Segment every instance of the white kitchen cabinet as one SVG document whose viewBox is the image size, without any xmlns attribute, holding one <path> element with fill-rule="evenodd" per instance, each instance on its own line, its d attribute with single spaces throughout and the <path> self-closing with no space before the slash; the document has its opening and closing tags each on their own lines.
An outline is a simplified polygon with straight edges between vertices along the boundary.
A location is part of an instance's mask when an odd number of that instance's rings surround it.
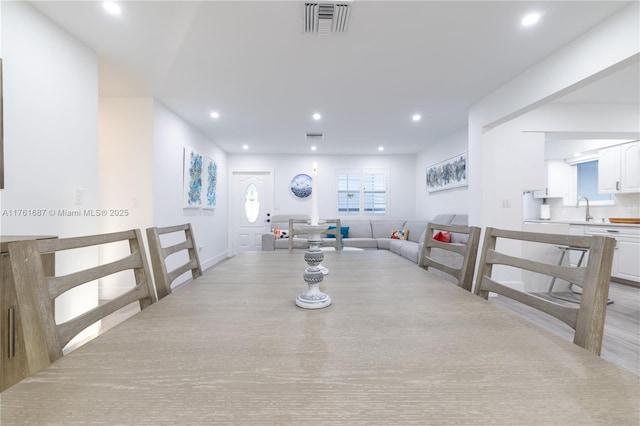
<svg viewBox="0 0 640 426">
<path fill-rule="evenodd" d="M 616 242 L 611 276 L 636 282 L 640 282 L 640 228 L 634 227 L 594 226 L 585 226 L 585 235 L 600 235 L 615 238 Z"/>
<path fill-rule="evenodd" d="M 640 142 L 632 142 L 620 146 L 621 151 L 620 192 L 640 192 Z"/>
<path fill-rule="evenodd" d="M 640 192 L 640 142 L 636 141 L 599 150 L 598 181 L 598 193 L 627 193 Z"/>
<path fill-rule="evenodd" d="M 534 198 L 567 198 L 569 194 L 570 170 L 570 166 L 561 160 L 547 160 L 545 163 L 545 189 L 534 191 Z"/>
</svg>

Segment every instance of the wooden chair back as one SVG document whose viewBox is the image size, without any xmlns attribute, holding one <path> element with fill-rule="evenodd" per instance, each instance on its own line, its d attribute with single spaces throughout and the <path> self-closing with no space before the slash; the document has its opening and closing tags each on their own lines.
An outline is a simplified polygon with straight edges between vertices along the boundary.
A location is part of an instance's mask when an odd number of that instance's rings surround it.
<svg viewBox="0 0 640 426">
<path fill-rule="evenodd" d="M 604 326 L 615 242 L 613 238 L 598 236 L 578 236 L 515 231 L 487 228 L 476 282 L 475 293 L 487 300 L 489 292 L 494 292 L 540 310 L 562 321 L 575 330 L 573 343 L 595 354 L 600 355 L 604 330 Z M 535 273 L 558 278 L 582 287 L 582 294 L 579 307 L 569 306 L 552 301 L 527 292 L 520 291 L 500 283 L 493 276 L 493 265 L 504 265 Z M 498 251 L 496 247 L 498 239 L 582 248 L 589 249 L 588 264 L 579 267 L 563 266 L 515 256 Z"/>
<path fill-rule="evenodd" d="M 430 223 L 427 226 L 422 251 L 419 257 L 419 265 L 425 269 L 434 268 L 444 272 L 456 278 L 459 286 L 468 291 L 472 291 L 473 278 L 476 262 L 481 230 L 477 227 L 473 227 L 457 225 L 445 225 Z M 462 257 L 462 262 L 459 268 L 449 265 L 443 263 L 434 259 L 431 254 L 433 247 L 458 254 Z M 433 238 L 437 230 L 468 236 L 466 244 L 438 241 Z"/>
<path fill-rule="evenodd" d="M 141 310 L 157 301 L 150 274 L 143 242 L 140 230 L 131 230 L 122 232 L 70 238 L 18 241 L 8 244 L 11 266 L 15 284 L 18 313 L 23 328 L 25 351 L 29 373 L 32 374 L 63 356 L 63 348 L 81 331 L 110 314 L 138 300 Z M 128 270 L 133 272 L 133 288 L 113 299 L 58 325 L 55 319 L 55 299 L 64 293 L 77 287 Z M 47 255 L 73 249 L 98 247 L 117 242 L 128 242 L 129 254 L 115 261 L 105 263 L 65 275 L 57 276 L 47 276 L 45 267 Z"/>
<path fill-rule="evenodd" d="M 158 299 L 161 299 L 171 293 L 171 284 L 177 277 L 191 270 L 192 280 L 202 275 L 201 265 L 192 227 L 190 223 L 185 224 L 165 227 L 151 227 L 146 230 L 150 254 Z M 181 265 L 171 270 L 167 270 L 167 258 L 171 255 L 185 250 L 188 256 L 188 260 Z M 161 235 L 173 234 L 173 233 L 183 232 L 185 238 L 178 243 L 163 247 L 161 241 Z"/>
<path fill-rule="evenodd" d="M 306 219 L 301 219 L 289 218 L 289 247 L 290 252 L 294 248 L 308 248 L 308 242 L 304 236 L 305 234 L 300 227 L 296 227 L 296 224 L 306 224 L 310 221 Z M 329 229 L 323 232 L 321 236 L 325 238 L 327 234 L 331 234 L 335 235 L 335 239 L 327 239 L 323 238 L 320 244 L 321 247 L 334 247 L 337 251 L 342 250 L 343 242 L 342 244 L 341 223 L 340 219 L 322 219 L 321 222 L 323 222 L 329 226 L 334 226 L 336 229 Z M 297 235 L 297 242 L 293 237 Z"/>
</svg>

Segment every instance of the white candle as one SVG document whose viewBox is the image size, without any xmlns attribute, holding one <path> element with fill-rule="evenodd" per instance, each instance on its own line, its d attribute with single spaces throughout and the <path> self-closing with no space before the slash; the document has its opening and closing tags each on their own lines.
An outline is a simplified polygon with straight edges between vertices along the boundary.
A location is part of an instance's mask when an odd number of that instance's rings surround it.
<svg viewBox="0 0 640 426">
<path fill-rule="evenodd" d="M 313 171 L 311 200 L 312 204 L 311 221 L 311 225 L 318 225 L 319 220 L 318 205 L 318 189 L 317 166 L 317 162 L 313 162 Z"/>
</svg>

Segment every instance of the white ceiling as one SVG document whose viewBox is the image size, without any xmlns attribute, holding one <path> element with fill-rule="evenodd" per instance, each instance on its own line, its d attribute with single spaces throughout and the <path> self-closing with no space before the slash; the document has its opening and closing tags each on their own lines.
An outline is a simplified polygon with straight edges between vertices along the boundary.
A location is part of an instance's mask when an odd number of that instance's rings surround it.
<svg viewBox="0 0 640 426">
<path fill-rule="evenodd" d="M 305 140 L 304 132 L 324 132 L 325 138 L 317 143 L 319 154 L 374 154 L 382 144 L 386 154 L 417 153 L 434 142 L 466 126 L 468 107 L 631 2 L 605 1 L 568 1 L 564 2 L 492 1 L 354 1 L 347 34 L 320 36 L 303 33 L 303 1 L 123 1 L 121 17 L 107 16 L 98 1 L 35 1 L 30 3 L 98 53 L 100 60 L 100 88 L 102 96 L 153 96 L 197 128 L 228 153 L 242 153 L 242 144 L 250 145 L 249 153 L 310 153 L 311 142 Z M 625 73 L 626 81 L 615 80 L 617 101 L 638 103 L 638 67 Z M 518 24 L 523 14 L 535 10 L 544 13 L 538 26 L 526 29 Z M 596 93 L 571 95 L 560 101 L 585 102 L 612 90 L 608 86 L 594 89 Z M 322 121 L 313 122 L 312 112 L 321 112 Z M 424 118 L 417 124 L 410 119 L 415 112 Z M 216 121 L 208 116 L 213 109 L 221 114 Z"/>
</svg>

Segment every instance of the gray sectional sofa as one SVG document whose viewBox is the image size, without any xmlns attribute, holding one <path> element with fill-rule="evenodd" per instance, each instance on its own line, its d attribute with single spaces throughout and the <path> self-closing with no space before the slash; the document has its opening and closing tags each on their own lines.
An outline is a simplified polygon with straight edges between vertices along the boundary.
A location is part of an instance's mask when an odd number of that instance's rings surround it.
<svg viewBox="0 0 640 426">
<path fill-rule="evenodd" d="M 440 224 L 460 225 L 468 226 L 468 216 L 464 214 L 443 214 L 435 216 L 432 221 L 412 220 L 374 220 L 341 218 L 341 227 L 348 227 L 348 237 L 343 239 L 343 246 L 364 249 L 381 249 L 388 250 L 417 264 L 419 256 L 422 249 L 426 227 L 429 222 Z M 284 238 L 277 239 L 273 233 L 262 234 L 262 251 L 270 251 L 281 249 L 288 249 L 288 240 Z M 274 216 L 271 227 L 273 229 L 288 230 L 288 218 L 294 218 L 299 219 L 305 216 Z M 408 230 L 407 240 L 391 239 L 393 231 Z M 452 234 L 450 243 L 466 243 L 466 236 Z M 444 254 L 449 252 L 439 250 Z M 454 258 L 453 262 L 458 263 Z"/>
</svg>

